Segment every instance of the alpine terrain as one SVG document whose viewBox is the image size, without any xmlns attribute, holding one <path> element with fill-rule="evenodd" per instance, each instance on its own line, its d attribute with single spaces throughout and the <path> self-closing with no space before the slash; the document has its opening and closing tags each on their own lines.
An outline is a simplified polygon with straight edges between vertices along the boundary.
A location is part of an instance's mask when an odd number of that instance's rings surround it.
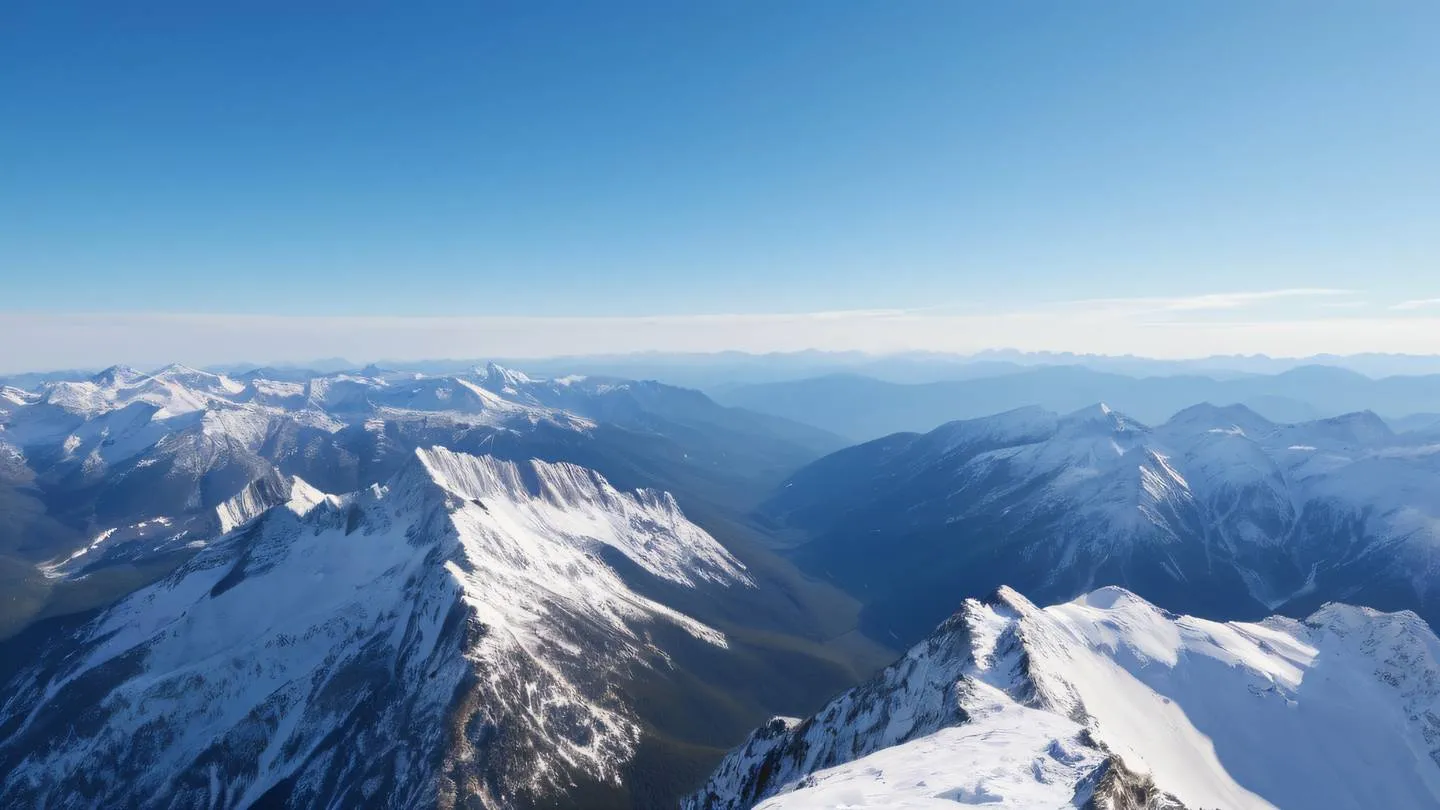
<svg viewBox="0 0 1440 810">
<path fill-rule="evenodd" d="M 0 805 L 8 807 L 670 807 L 751 724 L 785 706 L 812 708 L 824 694 L 848 686 L 881 660 L 881 647 L 851 636 L 857 608 L 835 590 L 807 582 L 767 550 L 763 531 L 742 518 L 765 489 L 835 444 L 820 430 L 717 405 L 696 392 L 651 383 L 574 378 L 541 381 L 494 366 L 442 378 L 372 369 L 329 375 L 252 374 L 237 378 L 174 366 L 149 374 L 116 367 L 91 378 L 4 389 L 0 409 L 0 552 L 7 595 L 0 658 Z"/>
<path fill-rule="evenodd" d="M 1244 407 L 1199 405 L 1185 409 L 1158 427 L 1150 427 L 1100 404 L 1064 416 L 1033 407 L 945 425 L 927 434 L 898 434 L 841 451 L 809 465 L 791 478 L 763 508 L 770 519 L 803 530 L 811 540 L 795 553 L 803 567 L 840 584 L 867 602 L 866 625 L 873 634 L 909 643 L 946 615 L 955 596 L 980 596 L 1007 582 L 1042 601 L 1062 601 L 1106 584 L 1124 586 L 1167 608 L 1217 618 L 1255 619 L 1276 611 L 1303 617 L 1326 601 L 1343 601 L 1389 610 L 1411 609 L 1433 622 L 1440 618 L 1440 572 L 1434 550 L 1440 545 L 1440 445 L 1427 432 L 1397 433 L 1368 411 L 1300 424 L 1275 424 Z"/>
<path fill-rule="evenodd" d="M 414 449 L 435 446 L 517 460 L 567 461 L 596 469 L 621 488 L 661 488 L 672 492 L 686 508 L 710 517 L 741 513 L 792 470 L 841 444 L 836 438 L 805 426 L 718 405 L 697 392 L 646 382 L 573 377 L 539 381 L 493 364 L 462 374 L 435 377 L 370 368 L 348 373 L 298 376 L 259 369 L 238 379 L 174 365 L 149 374 L 118 366 L 84 380 L 45 382 L 34 390 L 0 389 L 0 574 L 15 596 L 0 617 L 0 637 L 36 617 L 70 612 L 159 576 L 217 533 L 277 502 L 293 476 L 326 493 L 349 493 L 387 480 L 408 462 Z"/>
<path fill-rule="evenodd" d="M 972 600 L 893 665 L 805 720 L 775 718 L 728 756 L 703 788 L 685 802 L 687 810 L 956 807 L 1137 810 L 1301 808 L 1418 810 L 1440 805 L 1440 639 L 1412 612 L 1388 614 L 1342 604 L 1328 604 L 1303 621 L 1275 616 L 1258 623 L 1223 623 L 1171 614 L 1120 588 L 1110 587 L 1043 610 L 1007 587 L 983 601 Z"/>
</svg>

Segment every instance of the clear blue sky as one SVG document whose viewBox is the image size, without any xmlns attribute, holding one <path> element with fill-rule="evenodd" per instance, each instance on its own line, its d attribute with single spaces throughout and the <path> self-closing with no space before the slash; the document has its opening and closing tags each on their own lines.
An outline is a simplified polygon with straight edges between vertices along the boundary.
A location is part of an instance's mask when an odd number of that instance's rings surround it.
<svg viewBox="0 0 1440 810">
<path fill-rule="evenodd" d="M 1410 2 L 799 2 L 516 3 L 18 2 L 0 11 L 0 312 L 144 311 L 356 315 L 633 315 L 1015 306 L 1026 302 L 1312 288 L 1354 289 L 1382 304 L 1440 295 L 1440 2 Z"/>
</svg>

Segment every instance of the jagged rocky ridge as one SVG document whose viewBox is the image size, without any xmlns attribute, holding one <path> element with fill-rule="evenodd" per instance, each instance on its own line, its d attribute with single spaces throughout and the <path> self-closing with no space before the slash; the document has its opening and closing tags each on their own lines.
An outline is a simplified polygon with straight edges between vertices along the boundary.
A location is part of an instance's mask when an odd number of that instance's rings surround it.
<svg viewBox="0 0 1440 810">
<path fill-rule="evenodd" d="M 0 805 L 80 807 L 509 807 L 530 805 L 583 781 L 615 782 L 641 736 L 634 714 L 615 687 L 628 668 L 664 665 L 666 653 L 649 634 L 655 623 L 672 624 L 702 644 L 725 646 L 722 633 L 631 590 L 601 557 L 618 552 L 649 575 L 682 587 L 747 588 L 751 581 L 742 566 L 660 492 L 619 493 L 596 473 L 567 464 L 518 464 L 435 449 L 419 452 L 388 482 L 351 495 L 331 497 L 293 480 L 291 499 L 231 528 L 170 575 L 50 642 L 6 683 L 0 717 Z"/>
<path fill-rule="evenodd" d="M 815 537 L 796 559 L 816 574 L 838 582 L 871 604 L 867 619 L 872 633 L 913 641 L 948 613 L 956 595 L 980 596 L 1007 582 L 1044 601 L 1062 601 L 1105 584 L 1123 585 L 1170 609 L 1223 618 L 1259 618 L 1275 611 L 1304 616 L 1326 601 L 1346 601 L 1391 610 L 1412 609 L 1433 622 L 1440 619 L 1440 570 L 1433 550 L 1440 546 L 1440 445 L 1421 434 L 1395 434 L 1374 414 L 1362 413 L 1302 424 L 1278 425 L 1241 406 L 1197 405 L 1152 428 L 1098 404 L 1064 416 L 1033 408 L 948 424 L 926 434 L 900 434 L 837 452 L 802 469 L 768 502 L 766 513 Z"/>
<path fill-rule="evenodd" d="M 723 760 L 706 785 L 684 803 L 687 810 L 950 806 L 950 801 L 1013 808 L 1326 808 L 1342 810 L 1431 808 L 1440 803 L 1440 640 L 1413 612 L 1387 614 L 1341 604 L 1329 604 L 1302 622 L 1276 616 L 1259 623 L 1220 623 L 1167 613 L 1120 588 L 1104 588 L 1073 602 L 1042 609 L 1004 587 L 984 603 L 975 599 L 873 680 L 841 695 L 810 719 L 774 719 Z"/>
</svg>

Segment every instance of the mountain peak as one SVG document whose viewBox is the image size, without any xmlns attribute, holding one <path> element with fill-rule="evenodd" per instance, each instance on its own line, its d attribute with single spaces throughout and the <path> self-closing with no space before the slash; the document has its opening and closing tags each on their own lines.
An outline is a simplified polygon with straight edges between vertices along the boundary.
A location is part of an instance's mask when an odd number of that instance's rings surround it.
<svg viewBox="0 0 1440 810">
<path fill-rule="evenodd" d="M 1100 430 L 1108 432 L 1119 432 L 1129 430 L 1143 430 L 1144 426 L 1103 402 L 1098 402 L 1060 417 L 1059 422 L 1061 430 L 1080 431 Z"/>
<path fill-rule="evenodd" d="M 477 375 L 487 382 L 493 385 L 516 387 L 535 382 L 532 378 L 520 371 L 502 366 L 492 361 L 487 363 L 483 370 L 477 370 Z"/>
<path fill-rule="evenodd" d="M 143 373 L 131 367 L 117 364 L 109 367 L 92 376 L 91 380 L 99 385 L 107 387 L 115 387 L 128 385 L 144 377 Z"/>
<path fill-rule="evenodd" d="M 1123 603 L 1141 603 L 1147 606 L 1154 607 L 1150 603 L 1125 588 L 1118 586 L 1105 586 L 1078 597 L 1071 603 L 1089 607 L 1093 607 L 1105 610 L 1110 610 Z"/>
<path fill-rule="evenodd" d="M 186 376 L 201 377 L 217 377 L 220 375 L 216 375 L 176 362 L 167 365 L 157 370 L 150 375 L 156 377 L 165 376 L 188 377 Z"/>
<path fill-rule="evenodd" d="M 1343 414 L 1318 421 L 1312 424 L 1323 426 L 1328 430 L 1339 432 L 1357 441 L 1368 442 L 1393 438 L 1394 432 L 1384 420 L 1370 409 Z"/>
<path fill-rule="evenodd" d="M 1409 610 L 1386 612 L 1368 607 L 1338 602 L 1328 602 L 1308 616 L 1303 622 L 1309 626 L 1326 628 L 1338 632 L 1347 632 L 1362 628 L 1382 628 L 1384 632 L 1392 636 L 1407 633 L 1429 633 L 1429 625 L 1414 612 Z"/>
<path fill-rule="evenodd" d="M 159 384 L 168 384 L 203 393 L 232 396 L 245 390 L 245 384 L 236 381 L 223 374 L 216 374 L 177 363 L 172 363 L 144 378 Z"/>
<path fill-rule="evenodd" d="M 1025 615 L 1040 609 L 1017 590 L 1008 585 L 1001 585 L 980 603 L 989 607 L 1001 607 L 1013 612 L 1017 615 Z"/>
<path fill-rule="evenodd" d="M 217 505 L 215 511 L 221 534 L 227 533 L 250 522 L 273 507 L 283 506 L 299 517 L 303 517 L 322 503 L 339 504 L 339 498 L 322 492 L 296 476 L 284 476 L 273 470 L 266 475 L 252 481 L 237 494 Z"/>
<path fill-rule="evenodd" d="M 1248 435 L 1254 436 L 1274 430 L 1276 425 L 1244 404 L 1236 403 L 1222 406 L 1218 406 L 1209 402 L 1203 402 L 1183 409 L 1177 412 L 1165 423 L 1165 427 L 1170 428 L 1182 427 L 1197 432 L 1209 430 L 1239 430 Z"/>
</svg>

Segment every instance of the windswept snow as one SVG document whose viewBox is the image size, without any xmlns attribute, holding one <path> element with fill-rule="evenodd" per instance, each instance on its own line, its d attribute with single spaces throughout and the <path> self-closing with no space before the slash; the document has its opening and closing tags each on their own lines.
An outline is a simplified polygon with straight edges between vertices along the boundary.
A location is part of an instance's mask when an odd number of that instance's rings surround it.
<svg viewBox="0 0 1440 810">
<path fill-rule="evenodd" d="M 514 463 L 456 453 L 443 448 L 416 451 L 421 463 L 437 484 L 484 507 L 486 498 L 499 497 L 524 509 L 523 521 L 543 526 L 546 534 L 602 544 L 616 549 L 655 576 L 690 587 L 700 580 L 717 583 L 750 582 L 740 563 L 703 530 L 686 520 L 669 493 L 644 490 L 630 494 L 617 492 L 599 473 L 571 464 L 530 461 L 526 471 Z M 525 479 L 527 471 L 533 478 L 535 492 L 529 491 Z"/>
<path fill-rule="evenodd" d="M 832 810 L 836 808 L 874 808 L 878 810 L 954 810 L 958 806 L 981 805 L 999 810 L 1057 810 L 1075 807 L 1076 788 L 1105 765 L 1105 754 L 1088 741 L 1079 725 L 1055 714 L 1028 708 L 1002 697 L 987 706 L 973 710 L 969 722 L 878 751 L 852 763 L 819 771 L 801 781 L 795 790 L 776 796 L 757 805 L 764 810 Z"/>
<path fill-rule="evenodd" d="M 954 802 L 1021 808 L 1080 807 L 1093 798 L 1104 768 L 1153 780 L 1156 801 L 1173 799 L 1186 807 L 1255 810 L 1302 808 L 1416 810 L 1440 806 L 1440 640 L 1416 615 L 1330 604 L 1303 622 L 1277 617 L 1258 623 L 1225 623 L 1169 614 L 1121 588 L 1104 588 L 1066 604 L 1040 609 L 1007 588 L 985 603 L 973 601 L 873 681 L 841 696 L 808 721 L 770 725 L 728 756 L 689 808 L 764 808 L 873 807 L 939 807 Z"/>
</svg>

